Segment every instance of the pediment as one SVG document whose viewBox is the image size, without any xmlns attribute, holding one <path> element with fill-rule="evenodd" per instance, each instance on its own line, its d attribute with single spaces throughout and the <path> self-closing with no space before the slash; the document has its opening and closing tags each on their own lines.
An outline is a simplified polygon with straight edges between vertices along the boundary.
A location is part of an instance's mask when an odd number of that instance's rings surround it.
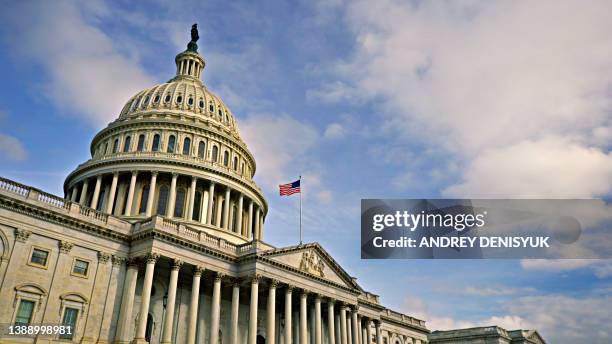
<svg viewBox="0 0 612 344">
<path fill-rule="evenodd" d="M 356 289 L 361 289 L 350 275 L 317 243 L 310 243 L 312 244 L 301 245 L 271 250 L 263 253 L 262 256 L 284 265 L 294 268 L 305 274 L 324 279 L 349 288 Z"/>
</svg>

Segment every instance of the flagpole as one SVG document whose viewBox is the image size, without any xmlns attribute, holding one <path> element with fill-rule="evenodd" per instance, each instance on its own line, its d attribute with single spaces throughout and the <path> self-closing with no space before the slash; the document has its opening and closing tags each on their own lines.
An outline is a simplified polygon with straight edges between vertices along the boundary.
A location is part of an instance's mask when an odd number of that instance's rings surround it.
<svg viewBox="0 0 612 344">
<path fill-rule="evenodd" d="M 301 175 L 299 176 L 300 184 L 300 190 L 299 195 L 300 193 L 299 208 L 299 215 L 300 233 L 300 245 L 302 245 L 302 192 L 301 179 Z"/>
</svg>

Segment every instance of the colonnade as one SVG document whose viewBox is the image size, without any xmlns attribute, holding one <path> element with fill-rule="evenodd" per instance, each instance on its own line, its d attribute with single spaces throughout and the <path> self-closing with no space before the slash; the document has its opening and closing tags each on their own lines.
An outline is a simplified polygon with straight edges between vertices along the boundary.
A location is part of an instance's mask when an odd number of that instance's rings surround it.
<svg viewBox="0 0 612 344">
<path fill-rule="evenodd" d="M 232 288 L 229 344 L 240 344 L 245 342 L 239 338 L 238 326 L 240 303 L 240 290 L 247 281 L 250 291 L 247 344 L 257 344 L 257 338 L 260 285 L 267 286 L 267 300 L 265 324 L 265 334 L 266 344 L 323 344 L 323 332 L 327 333 L 326 344 L 382 344 L 380 320 L 371 318 L 359 313 L 359 306 L 338 301 L 330 297 L 313 293 L 273 279 L 265 278 L 258 274 L 250 275 L 246 281 L 227 277 L 222 272 L 213 272 L 212 300 L 210 319 L 210 343 L 217 343 L 220 323 L 221 291 L 222 283 L 230 283 Z M 147 342 L 145 338 L 147 319 L 143 314 L 148 314 L 155 267 L 161 255 L 151 253 L 140 259 L 146 263 L 139 314 L 134 337 L 129 339 L 129 324 L 133 314 L 133 305 L 138 275 L 138 260 L 129 260 L 124 286 L 115 342 L 125 344 L 130 343 L 139 344 Z M 167 294 L 166 316 L 162 325 L 161 343 L 167 344 L 172 342 L 177 287 L 179 271 L 183 265 L 181 260 L 172 259 Z M 201 279 L 204 269 L 200 266 L 193 266 L 191 290 L 187 325 L 179 327 L 186 330 L 187 344 L 194 344 L 196 340 Z M 284 312 L 284 343 L 276 343 L 277 335 L 276 323 L 281 312 Z M 284 310 L 277 312 L 276 294 L 280 287 L 284 293 Z M 294 311 L 294 293 L 298 293 L 298 311 Z M 327 309 L 327 319 L 324 325 L 322 310 L 324 303 Z M 295 312 L 298 333 L 293 334 Z M 375 326 L 375 338 L 372 337 L 372 326 Z M 308 329 L 308 320 L 315 325 Z"/>
<path fill-rule="evenodd" d="M 197 222 L 227 230 L 241 236 L 252 239 L 262 239 L 265 214 L 262 205 L 256 200 L 250 198 L 239 190 L 233 189 L 226 185 L 193 176 L 185 176 L 174 173 L 168 173 L 163 177 L 170 177 L 169 187 L 158 183 L 160 173 L 154 172 L 126 171 L 86 178 L 73 186 L 68 192 L 70 200 L 106 213 L 121 216 L 139 216 L 150 217 L 156 213 L 165 217 Z M 178 182 L 180 177 L 187 187 L 179 187 Z"/>
</svg>

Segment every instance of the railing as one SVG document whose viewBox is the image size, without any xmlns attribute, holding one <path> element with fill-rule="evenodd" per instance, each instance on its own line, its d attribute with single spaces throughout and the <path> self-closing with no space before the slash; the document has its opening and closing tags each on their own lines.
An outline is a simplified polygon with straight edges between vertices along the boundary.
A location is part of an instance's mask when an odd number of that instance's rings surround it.
<svg viewBox="0 0 612 344">
<path fill-rule="evenodd" d="M 70 209 L 71 202 L 68 200 L 43 192 L 39 191 L 38 200 L 39 201 L 59 208 L 67 209 Z"/>
<path fill-rule="evenodd" d="M 235 170 L 228 166 L 218 163 L 212 162 L 202 158 L 174 153 L 162 152 L 147 152 L 143 151 L 141 152 L 135 151 L 137 152 L 120 152 L 93 158 L 77 166 L 77 170 L 98 162 L 124 158 L 150 158 L 171 159 L 179 161 L 186 161 L 204 166 L 214 170 L 217 172 L 221 172 L 230 175 L 243 181 L 261 192 L 261 189 L 254 183 L 252 179 L 240 174 Z"/>
<path fill-rule="evenodd" d="M 0 177 L 0 189 L 15 193 L 22 196 L 27 196 L 28 193 L 30 189 L 31 188 L 27 186 L 7 179 Z"/>
<path fill-rule="evenodd" d="M 389 309 L 386 309 L 386 315 L 390 318 L 391 318 L 407 323 L 423 327 L 425 327 L 425 321 L 408 316 L 402 313 L 397 312 Z"/>
</svg>

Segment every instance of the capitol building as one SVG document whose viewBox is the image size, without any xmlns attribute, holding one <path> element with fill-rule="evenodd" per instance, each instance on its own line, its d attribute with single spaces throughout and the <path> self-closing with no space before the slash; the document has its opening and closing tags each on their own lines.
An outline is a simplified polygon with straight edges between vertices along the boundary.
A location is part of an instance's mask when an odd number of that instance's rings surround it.
<svg viewBox="0 0 612 344">
<path fill-rule="evenodd" d="M 364 289 L 317 242 L 287 247 L 275 247 L 265 241 L 265 228 L 268 205 L 261 190 L 253 180 L 256 170 L 255 158 L 241 138 L 236 119 L 225 103 L 201 82 L 205 61 L 198 52 L 196 30 L 187 49 L 176 56 L 176 76 L 167 82 L 141 91 L 128 100 L 116 119 L 94 137 L 91 143 L 91 158 L 78 166 L 64 181 L 65 197 L 58 197 L 8 179 L 0 179 L 0 307 L 0 343 L 148 343 L 294 344 L 424 344 L 429 333 L 424 321 L 389 309 L 379 303 L 379 296 Z M 74 328 L 70 333 L 17 336 L 7 333 L 7 325 L 66 325 Z"/>
</svg>

